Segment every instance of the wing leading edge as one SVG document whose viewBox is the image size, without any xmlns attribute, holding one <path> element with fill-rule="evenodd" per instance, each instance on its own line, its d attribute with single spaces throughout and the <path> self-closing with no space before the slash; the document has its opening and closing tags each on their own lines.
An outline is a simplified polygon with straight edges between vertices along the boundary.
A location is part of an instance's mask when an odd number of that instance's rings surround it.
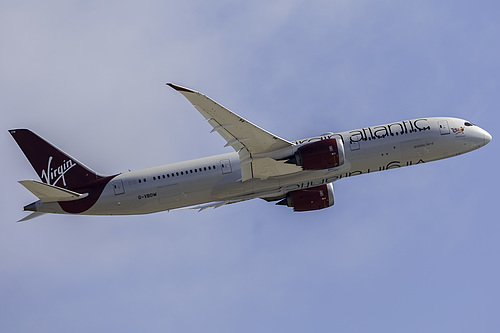
<svg viewBox="0 0 500 333">
<path fill-rule="evenodd" d="M 261 128 L 224 107 L 208 97 L 196 91 L 170 83 L 166 84 L 182 94 L 204 117 L 212 127 L 212 132 L 216 132 L 220 134 L 227 143 L 225 146 L 230 146 L 239 154 L 242 172 L 242 182 L 254 178 L 266 179 L 273 176 L 277 176 L 301 171 L 300 167 L 288 164 L 277 160 L 292 155 L 293 143 L 279 137 Z"/>
</svg>

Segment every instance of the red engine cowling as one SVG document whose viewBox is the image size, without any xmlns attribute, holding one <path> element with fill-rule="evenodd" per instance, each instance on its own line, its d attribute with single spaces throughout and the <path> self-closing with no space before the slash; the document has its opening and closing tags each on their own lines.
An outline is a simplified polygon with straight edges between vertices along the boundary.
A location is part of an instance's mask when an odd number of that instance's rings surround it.
<svg viewBox="0 0 500 333">
<path fill-rule="evenodd" d="M 317 210 L 329 207 L 334 204 L 334 198 L 333 183 L 322 185 L 312 188 L 299 190 L 287 193 L 286 198 L 279 202 L 277 204 L 286 205 L 289 207 L 293 207 L 295 211 L 306 211 Z"/>
<path fill-rule="evenodd" d="M 303 170 L 319 170 L 333 168 L 342 165 L 344 162 L 344 148 L 341 140 L 333 139 L 327 139 L 318 141 L 307 144 L 297 149 L 295 155 L 287 162 L 302 166 Z"/>
</svg>

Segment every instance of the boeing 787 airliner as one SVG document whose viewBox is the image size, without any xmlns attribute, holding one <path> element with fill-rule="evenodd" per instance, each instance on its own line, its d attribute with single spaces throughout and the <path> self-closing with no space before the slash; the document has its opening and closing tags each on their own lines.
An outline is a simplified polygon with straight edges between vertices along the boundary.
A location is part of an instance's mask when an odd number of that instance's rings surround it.
<svg viewBox="0 0 500 333">
<path fill-rule="evenodd" d="M 14 129 L 10 132 L 42 181 L 26 180 L 19 182 L 40 199 L 26 206 L 23 210 L 34 212 L 19 221 L 24 221 L 45 213 L 100 215 L 144 214 L 187 207 L 203 210 L 210 207 L 216 208 L 228 204 L 258 198 L 290 207 L 295 211 L 313 211 L 334 205 L 333 182 L 347 177 L 424 163 L 458 155 L 480 148 L 491 141 L 491 134 L 466 120 L 446 117 L 419 118 L 336 133 L 326 133 L 315 137 L 292 141 L 288 141 L 261 128 L 236 114 L 199 92 L 173 84 L 167 84 L 179 92 L 196 108 L 212 127 L 212 132 L 218 132 L 235 152 L 107 176 L 99 174 L 27 129 Z"/>
</svg>

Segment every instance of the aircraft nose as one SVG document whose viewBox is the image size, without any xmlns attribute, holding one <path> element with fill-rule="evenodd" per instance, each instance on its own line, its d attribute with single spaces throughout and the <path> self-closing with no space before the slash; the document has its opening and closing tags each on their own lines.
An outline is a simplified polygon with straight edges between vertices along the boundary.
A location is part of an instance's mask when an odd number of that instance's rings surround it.
<svg viewBox="0 0 500 333">
<path fill-rule="evenodd" d="M 473 126 L 475 127 L 471 127 L 466 136 L 467 145 L 470 145 L 471 148 L 476 149 L 484 146 L 490 142 L 492 138 L 492 136 L 486 131 L 478 126 Z"/>
<path fill-rule="evenodd" d="M 483 130 L 484 145 L 488 144 L 492 139 L 492 137 L 487 131 Z"/>
</svg>

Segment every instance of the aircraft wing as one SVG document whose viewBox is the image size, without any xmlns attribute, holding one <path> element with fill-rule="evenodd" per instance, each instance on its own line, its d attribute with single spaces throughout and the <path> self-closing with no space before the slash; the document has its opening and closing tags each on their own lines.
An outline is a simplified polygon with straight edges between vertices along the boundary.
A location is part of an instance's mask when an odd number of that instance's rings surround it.
<svg viewBox="0 0 500 333">
<path fill-rule="evenodd" d="M 170 83 L 168 85 L 183 95 L 205 118 L 213 128 L 212 132 L 218 132 L 227 142 L 225 146 L 230 146 L 239 154 L 242 171 L 242 182 L 254 178 L 266 179 L 272 176 L 276 176 L 301 171 L 301 168 L 274 159 L 273 152 L 289 149 L 291 154 L 293 144 L 261 128 L 224 107 L 208 97 L 196 91 Z"/>
</svg>

